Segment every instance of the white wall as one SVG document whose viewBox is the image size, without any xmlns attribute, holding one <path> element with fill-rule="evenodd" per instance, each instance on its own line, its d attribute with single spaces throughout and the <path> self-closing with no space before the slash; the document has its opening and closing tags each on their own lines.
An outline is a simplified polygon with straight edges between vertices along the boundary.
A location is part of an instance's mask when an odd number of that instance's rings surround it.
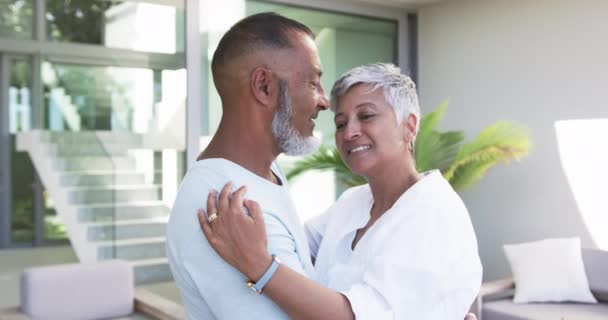
<svg viewBox="0 0 608 320">
<path fill-rule="evenodd" d="M 462 194 L 471 214 L 480 245 L 480 252 L 485 268 L 485 279 L 492 279 L 511 274 L 501 249 L 501 244 L 562 236 L 581 236 L 584 246 L 595 246 L 580 215 L 562 169 L 558 153 L 554 124 L 557 120 L 583 118 L 608 118 L 608 0 L 477 0 L 473 1 L 455 0 L 422 9 L 419 13 L 419 86 L 423 110 L 427 112 L 447 98 L 451 101 L 443 125 L 445 129 L 465 129 L 470 140 L 484 127 L 500 119 L 517 121 L 530 127 L 534 146 L 530 155 L 521 162 L 494 168 L 479 185 Z"/>
</svg>

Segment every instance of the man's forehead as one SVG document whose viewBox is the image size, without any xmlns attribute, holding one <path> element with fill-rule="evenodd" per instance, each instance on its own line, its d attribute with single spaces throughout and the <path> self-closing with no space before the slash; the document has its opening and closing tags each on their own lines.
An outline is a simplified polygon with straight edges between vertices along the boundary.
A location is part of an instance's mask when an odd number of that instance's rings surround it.
<svg viewBox="0 0 608 320">
<path fill-rule="evenodd" d="M 306 51 L 314 57 L 316 61 L 320 61 L 319 57 L 318 48 L 316 43 L 314 39 L 310 36 L 306 34 L 300 33 L 295 33 L 291 38 L 291 42 L 292 46 L 296 49 L 302 49 Z"/>
<path fill-rule="evenodd" d="M 295 46 L 294 47 L 285 49 L 276 50 L 266 55 L 259 55 L 264 60 L 268 60 L 272 61 L 269 65 L 280 69 L 284 69 L 284 71 L 294 71 L 301 74 L 304 74 L 309 77 L 321 77 L 323 73 L 322 65 L 316 47 L 312 51 L 310 47 Z"/>
</svg>

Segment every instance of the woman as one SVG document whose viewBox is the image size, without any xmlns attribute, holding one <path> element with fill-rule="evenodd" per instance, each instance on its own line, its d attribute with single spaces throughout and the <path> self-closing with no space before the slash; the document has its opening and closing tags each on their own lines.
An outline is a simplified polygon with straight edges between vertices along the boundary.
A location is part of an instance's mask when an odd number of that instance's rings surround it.
<svg viewBox="0 0 608 320">
<path fill-rule="evenodd" d="M 336 146 L 342 158 L 352 171 L 366 178 L 368 184 L 347 190 L 325 214 L 313 220 L 306 226 L 320 284 L 301 275 L 276 261 L 267 251 L 264 226 L 260 207 L 254 201 L 244 200 L 251 216 L 243 214 L 242 204 L 246 188 L 242 187 L 229 196 L 231 185 L 224 187 L 217 201 L 213 193 L 208 199 L 208 212 L 215 212 L 207 221 L 199 211 L 201 226 L 209 242 L 222 258 L 253 280 L 248 283 L 254 290 L 259 283 L 266 294 L 293 318 L 322 319 L 462 319 L 478 292 L 482 274 L 475 237 L 466 208 L 460 198 L 437 170 L 421 174 L 416 171 L 413 154 L 413 147 L 419 123 L 419 105 L 414 83 L 391 64 L 373 64 L 356 68 L 344 74 L 335 84 L 331 94 L 336 128 Z"/>
</svg>

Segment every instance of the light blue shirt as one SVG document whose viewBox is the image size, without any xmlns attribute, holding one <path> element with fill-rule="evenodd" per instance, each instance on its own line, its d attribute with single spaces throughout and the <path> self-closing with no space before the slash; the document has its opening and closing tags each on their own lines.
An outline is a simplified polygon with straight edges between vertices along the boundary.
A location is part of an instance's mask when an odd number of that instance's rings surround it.
<svg viewBox="0 0 608 320">
<path fill-rule="evenodd" d="M 180 291 L 189 319 L 288 319 L 287 315 L 271 300 L 265 296 L 255 293 L 246 286 L 246 276 L 222 260 L 208 243 L 200 228 L 197 218 L 197 209 L 202 208 L 206 210 L 206 198 L 211 189 L 220 190 L 227 182 L 232 181 L 234 190 L 243 185 L 249 187 L 245 198 L 257 201 L 263 209 L 267 235 L 269 252 L 278 256 L 285 265 L 298 272 L 311 278 L 315 278 L 315 272 L 311 262 L 307 240 L 286 185 L 286 180 L 275 163 L 272 168 L 275 173 L 283 182 L 282 186 L 276 185 L 225 159 L 206 159 L 195 163 L 188 171 L 181 184 L 173 207 L 167 229 L 166 249 L 173 276 Z"/>
</svg>

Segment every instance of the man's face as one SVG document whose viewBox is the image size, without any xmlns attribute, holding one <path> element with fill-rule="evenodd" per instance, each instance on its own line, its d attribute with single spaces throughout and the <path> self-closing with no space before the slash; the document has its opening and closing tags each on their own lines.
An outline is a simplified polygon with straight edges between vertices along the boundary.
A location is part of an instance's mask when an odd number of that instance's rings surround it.
<svg viewBox="0 0 608 320">
<path fill-rule="evenodd" d="M 279 145 L 282 151 L 290 155 L 297 155 L 312 152 L 320 142 L 312 136 L 315 125 L 314 121 L 320 111 L 328 109 L 329 104 L 328 99 L 320 82 L 322 72 L 320 60 L 314 40 L 305 34 L 298 33 L 293 36 L 293 49 L 288 61 L 284 62 L 286 66 L 282 81 L 277 110 L 273 124 L 273 132 L 279 141 Z M 289 133 L 285 132 L 281 133 L 274 129 L 282 122 L 288 119 L 288 123 L 281 123 L 285 130 L 289 129 Z M 284 136 L 288 133 L 290 137 Z"/>
</svg>

